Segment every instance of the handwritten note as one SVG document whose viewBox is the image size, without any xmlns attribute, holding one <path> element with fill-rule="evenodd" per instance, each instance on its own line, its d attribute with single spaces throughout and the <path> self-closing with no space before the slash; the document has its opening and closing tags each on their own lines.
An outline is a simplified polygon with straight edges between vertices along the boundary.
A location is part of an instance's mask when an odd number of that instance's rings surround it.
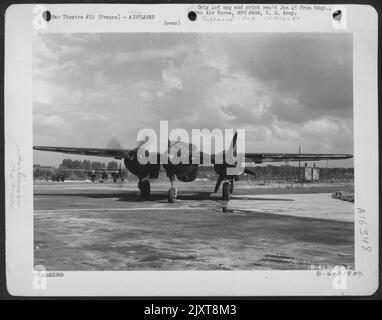
<svg viewBox="0 0 382 320">
<path fill-rule="evenodd" d="M 361 209 L 362 208 L 357 208 L 357 212 L 359 228 L 359 233 L 361 237 L 360 239 L 361 241 L 361 250 L 367 252 L 371 252 L 372 248 L 370 244 L 369 234 L 369 230 L 368 225 L 369 227 L 368 221 L 365 210 Z"/>
<path fill-rule="evenodd" d="M 26 174 L 22 171 L 23 161 L 22 155 L 19 147 L 17 147 L 17 155 L 16 162 L 14 159 L 11 163 L 11 166 L 9 176 L 11 182 L 10 185 L 10 189 L 8 194 L 9 198 L 9 204 L 10 208 L 20 208 L 21 204 L 21 180 L 26 177 Z"/>
</svg>

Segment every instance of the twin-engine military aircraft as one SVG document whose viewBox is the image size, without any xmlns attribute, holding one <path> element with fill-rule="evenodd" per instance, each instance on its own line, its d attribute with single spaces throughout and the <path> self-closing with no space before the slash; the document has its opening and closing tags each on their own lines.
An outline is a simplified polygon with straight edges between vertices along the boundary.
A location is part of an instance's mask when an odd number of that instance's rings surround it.
<svg viewBox="0 0 382 320">
<path fill-rule="evenodd" d="M 168 159 L 167 163 L 162 165 L 172 185 L 168 191 L 168 202 L 173 203 L 177 197 L 177 190 L 174 184 L 175 177 L 184 182 L 190 182 L 196 179 L 198 172 L 198 166 L 205 164 L 202 159 L 208 159 L 208 165 L 213 164 L 218 177 L 214 191 L 216 193 L 219 189 L 222 182 L 222 200 L 229 200 L 234 188 L 234 181 L 239 179 L 239 174 L 229 174 L 226 169 L 234 166 L 223 157 L 221 161 L 217 161 L 219 154 L 207 154 L 199 152 L 200 161 L 196 164 L 191 161 L 184 163 L 180 162 L 175 164 L 171 160 L 175 154 L 179 157 L 181 152 L 186 152 L 191 159 L 195 145 L 179 141 L 173 142 L 169 141 L 168 146 L 167 155 Z M 139 180 L 138 187 L 143 198 L 149 197 L 150 193 L 150 179 L 154 179 L 158 178 L 161 164 L 148 162 L 144 164 L 139 159 L 139 147 L 129 149 L 78 148 L 42 146 L 33 146 L 35 150 L 58 152 L 69 154 L 115 158 L 123 161 L 127 170 L 138 177 Z M 258 164 L 266 162 L 312 161 L 348 159 L 354 157 L 350 154 L 332 154 L 298 153 L 258 153 L 246 152 L 243 156 L 246 164 L 248 162 Z M 237 138 L 237 131 L 234 135 L 230 146 L 228 152 L 235 154 Z M 239 173 L 241 174 L 245 173 L 255 175 L 255 172 L 249 168 L 245 168 Z M 181 149 L 178 144 L 182 144 Z"/>
</svg>

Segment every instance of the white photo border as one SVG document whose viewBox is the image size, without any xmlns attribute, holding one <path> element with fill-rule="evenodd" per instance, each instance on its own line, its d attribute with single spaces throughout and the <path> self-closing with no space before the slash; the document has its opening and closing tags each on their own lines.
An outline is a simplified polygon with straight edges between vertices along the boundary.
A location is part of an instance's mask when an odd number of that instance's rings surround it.
<svg viewBox="0 0 382 320">
<path fill-rule="evenodd" d="M 265 22 L 261 21 L 229 22 L 192 22 L 187 19 L 187 13 L 198 6 L 189 4 L 157 5 L 104 4 L 74 4 L 54 5 L 44 5 L 49 11 L 83 14 L 90 10 L 107 14 L 138 11 L 155 13 L 156 20 L 135 21 L 128 26 L 108 21 L 90 24 L 84 21 L 49 23 L 46 29 L 35 30 L 32 25 L 36 17 L 35 5 L 12 5 L 7 9 L 5 19 L 5 186 L 6 212 L 6 267 L 7 289 L 11 295 L 22 296 L 260 296 L 372 295 L 378 288 L 379 195 L 378 190 L 378 70 L 377 66 L 378 14 L 372 6 L 352 5 L 342 6 L 347 16 L 347 28 L 338 30 L 334 28 L 331 13 L 305 12 L 298 21 Z M 349 32 L 353 34 L 354 145 L 355 199 L 355 269 L 362 272 L 362 276 L 348 279 L 346 289 L 334 289 L 332 277 L 317 277 L 315 270 L 297 271 L 83 271 L 65 271 L 63 277 L 47 277 L 45 290 L 35 285 L 36 273 L 33 269 L 33 178 L 32 89 L 32 35 L 36 32 L 183 32 Z M 361 228 L 366 221 L 371 252 L 362 249 Z M 182 21 L 177 29 L 166 28 L 162 23 L 164 19 Z M 330 5 L 331 10 L 337 6 Z"/>
</svg>

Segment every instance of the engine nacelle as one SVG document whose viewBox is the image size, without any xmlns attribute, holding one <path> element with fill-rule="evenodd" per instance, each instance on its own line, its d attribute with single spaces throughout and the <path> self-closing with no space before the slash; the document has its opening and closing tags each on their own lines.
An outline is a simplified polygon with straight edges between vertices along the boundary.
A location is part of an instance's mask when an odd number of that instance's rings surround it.
<svg viewBox="0 0 382 320">
<path fill-rule="evenodd" d="M 197 176 L 198 172 L 198 164 L 182 164 L 176 165 L 168 164 L 164 164 L 163 167 L 165 170 L 168 177 L 171 178 L 172 176 L 176 176 L 180 181 L 185 182 L 190 182 L 195 180 Z"/>
<path fill-rule="evenodd" d="M 198 172 L 198 165 L 194 165 L 192 164 L 190 165 L 178 165 L 176 175 L 179 180 L 185 182 L 190 182 L 195 180 L 197 176 Z"/>
<path fill-rule="evenodd" d="M 158 178 L 160 169 L 160 164 L 143 164 L 139 163 L 137 156 L 137 151 L 135 150 L 131 150 L 124 159 L 124 163 L 126 168 L 132 173 L 141 179 L 147 177 L 155 179 Z"/>
</svg>

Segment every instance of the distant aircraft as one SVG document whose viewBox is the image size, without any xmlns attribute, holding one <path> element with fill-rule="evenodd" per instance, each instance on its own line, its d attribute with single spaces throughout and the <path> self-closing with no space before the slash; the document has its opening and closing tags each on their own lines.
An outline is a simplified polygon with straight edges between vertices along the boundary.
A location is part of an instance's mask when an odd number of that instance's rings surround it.
<svg viewBox="0 0 382 320">
<path fill-rule="evenodd" d="M 194 145 L 188 144 L 178 141 L 168 145 L 168 164 L 162 164 L 171 185 L 168 191 L 168 202 L 173 203 L 177 197 L 177 190 L 174 184 L 175 177 L 184 182 L 190 182 L 196 179 L 198 172 L 198 166 L 203 164 L 203 159 L 210 158 L 214 168 L 218 176 L 214 191 L 216 193 L 219 189 L 222 182 L 222 200 L 229 200 L 234 188 L 234 181 L 239 179 L 239 175 L 227 175 L 227 168 L 233 167 L 224 160 L 223 163 L 216 163 L 217 154 L 207 155 L 200 151 L 200 164 L 194 164 L 190 160 L 188 164 L 175 164 L 171 163 L 171 155 L 175 152 L 179 155 L 179 147 L 176 143 L 181 143 L 185 145 L 185 150 L 189 150 L 190 158 Z M 33 146 L 35 150 L 47 151 L 90 156 L 107 157 L 123 160 L 126 167 L 131 173 L 137 176 L 139 180 L 138 187 L 143 198 L 149 197 L 150 193 L 150 183 L 149 179 L 158 179 L 161 163 L 151 164 L 153 163 L 142 164 L 138 159 L 138 151 L 139 147 L 132 149 L 113 149 L 91 148 L 54 147 L 48 146 Z M 302 153 L 248 153 L 246 152 L 244 156 L 245 162 L 251 162 L 257 164 L 267 162 L 311 161 L 348 159 L 354 157 L 350 154 L 324 154 Z M 237 135 L 237 131 L 233 137 L 229 152 L 234 152 L 236 147 Z M 252 175 L 257 175 L 251 169 L 245 168 L 243 172 Z"/>
<path fill-rule="evenodd" d="M 60 171 L 73 172 L 80 172 L 87 173 L 92 182 L 96 182 L 95 181 L 97 174 L 101 174 L 101 180 L 102 182 L 107 180 L 109 174 L 111 175 L 114 182 L 115 183 L 117 182 L 118 178 L 122 176 L 122 169 L 120 165 L 119 170 L 95 169 L 76 169 L 64 168 L 60 168 Z M 60 180 L 64 181 L 64 178 Z"/>
</svg>

